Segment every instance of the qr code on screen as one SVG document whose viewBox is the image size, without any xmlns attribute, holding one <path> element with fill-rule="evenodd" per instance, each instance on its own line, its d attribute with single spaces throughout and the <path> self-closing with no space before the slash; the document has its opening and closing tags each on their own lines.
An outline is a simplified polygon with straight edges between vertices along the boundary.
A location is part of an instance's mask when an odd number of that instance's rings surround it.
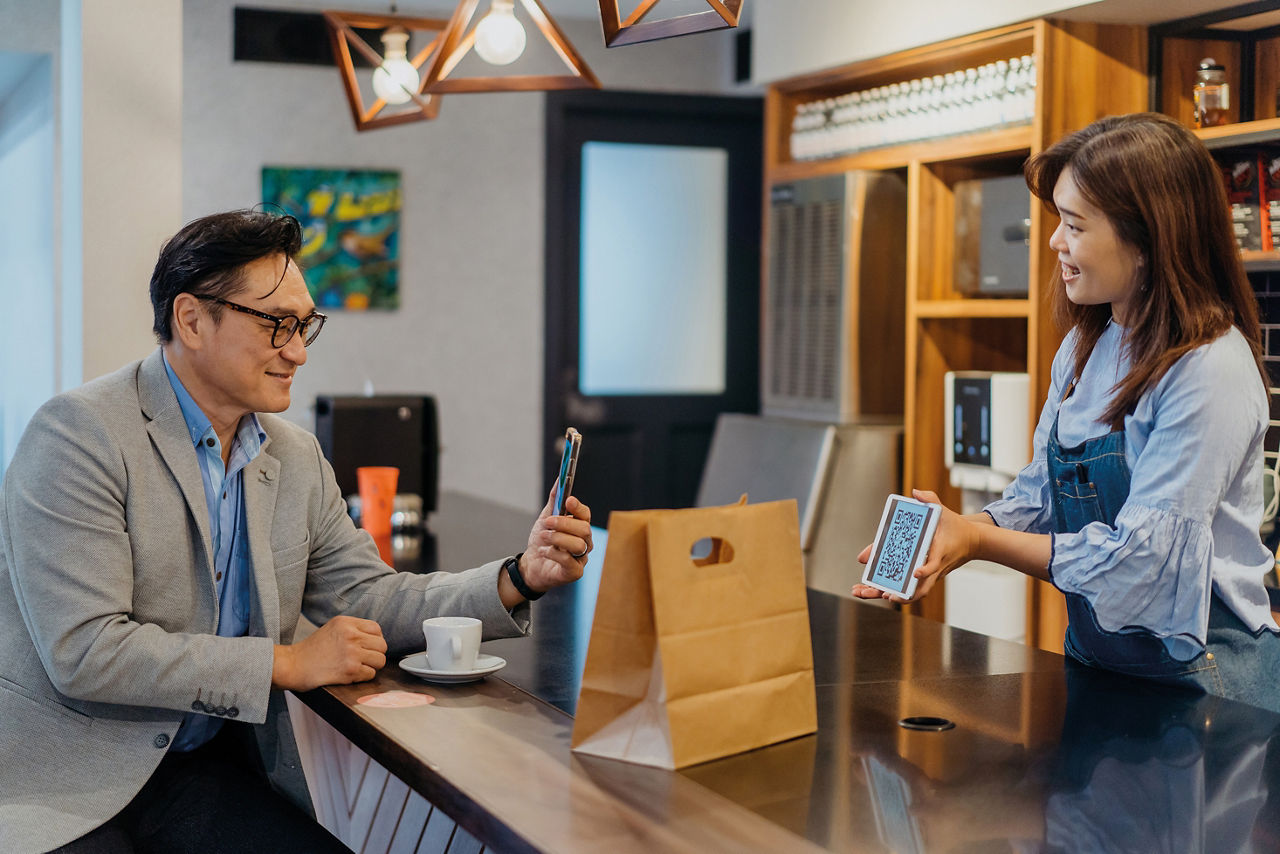
<svg viewBox="0 0 1280 854">
<path fill-rule="evenodd" d="M 883 579 L 895 582 L 900 582 L 908 570 L 916 549 L 916 538 L 920 528 L 918 521 L 906 513 L 896 513 L 893 517 L 883 539 L 879 562 L 876 574 Z"/>
</svg>

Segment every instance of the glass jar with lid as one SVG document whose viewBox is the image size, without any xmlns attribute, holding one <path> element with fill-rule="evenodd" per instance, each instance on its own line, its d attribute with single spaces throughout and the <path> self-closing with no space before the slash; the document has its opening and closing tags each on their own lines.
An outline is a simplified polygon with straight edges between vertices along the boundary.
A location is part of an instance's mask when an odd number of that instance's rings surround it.
<svg viewBox="0 0 1280 854">
<path fill-rule="evenodd" d="M 1195 125 L 1199 128 L 1228 124 L 1230 104 L 1229 88 L 1224 67 L 1211 58 L 1204 58 L 1196 72 L 1193 88 L 1193 100 Z"/>
</svg>

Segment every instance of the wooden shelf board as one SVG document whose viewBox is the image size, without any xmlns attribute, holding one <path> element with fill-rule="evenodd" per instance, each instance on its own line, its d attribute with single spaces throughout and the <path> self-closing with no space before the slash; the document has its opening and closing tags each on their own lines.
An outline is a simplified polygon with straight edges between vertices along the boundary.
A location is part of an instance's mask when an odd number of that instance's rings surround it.
<svg viewBox="0 0 1280 854">
<path fill-rule="evenodd" d="M 1192 132 L 1203 141 L 1207 147 L 1213 149 L 1280 141 L 1280 119 L 1273 118 L 1254 121 L 1236 123 L 1207 128 L 1196 129 Z"/>
<path fill-rule="evenodd" d="M 916 318 L 1027 318 L 1031 314 L 1030 301 L 1026 299 L 991 299 L 974 298 L 968 299 L 915 301 L 908 309 Z"/>
<path fill-rule="evenodd" d="M 954 162 L 1024 152 L 1030 154 L 1034 130 L 1030 124 L 1026 124 L 868 150 L 826 159 L 784 162 L 770 168 L 768 178 L 770 183 L 857 170 L 880 170 L 904 168 L 913 161 L 934 162 Z"/>
<path fill-rule="evenodd" d="M 1255 271 L 1280 270 L 1280 251 L 1242 251 L 1241 256 L 1247 271 Z"/>
</svg>

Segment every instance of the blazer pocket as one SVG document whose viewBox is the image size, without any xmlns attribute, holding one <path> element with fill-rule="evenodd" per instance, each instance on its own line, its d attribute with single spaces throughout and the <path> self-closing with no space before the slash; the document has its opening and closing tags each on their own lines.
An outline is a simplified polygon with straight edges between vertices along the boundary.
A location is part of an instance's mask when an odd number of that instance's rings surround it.
<svg viewBox="0 0 1280 854">
<path fill-rule="evenodd" d="M 300 543 L 283 548 L 271 550 L 274 568 L 277 573 L 289 569 L 306 562 L 309 556 L 309 538 Z"/>
<path fill-rule="evenodd" d="M 56 714 L 78 726 L 88 728 L 92 723 L 91 717 L 49 698 L 38 695 L 20 685 L 0 676 L 0 708 L 16 703 L 19 711 L 24 707 L 31 711 L 39 710 L 47 721 L 49 713 Z"/>
</svg>

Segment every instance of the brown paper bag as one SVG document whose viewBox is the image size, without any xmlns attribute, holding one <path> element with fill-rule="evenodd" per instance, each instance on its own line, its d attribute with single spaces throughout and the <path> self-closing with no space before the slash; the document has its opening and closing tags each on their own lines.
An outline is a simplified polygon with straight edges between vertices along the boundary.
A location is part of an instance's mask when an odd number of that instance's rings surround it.
<svg viewBox="0 0 1280 854">
<path fill-rule="evenodd" d="M 745 496 L 739 504 L 720 507 L 611 513 L 605 559 L 572 737 L 575 751 L 674 769 L 816 732 L 815 682 L 796 504 L 791 500 L 748 505 Z M 690 557 L 694 544 L 710 538 L 713 552 L 701 561 Z"/>
</svg>

